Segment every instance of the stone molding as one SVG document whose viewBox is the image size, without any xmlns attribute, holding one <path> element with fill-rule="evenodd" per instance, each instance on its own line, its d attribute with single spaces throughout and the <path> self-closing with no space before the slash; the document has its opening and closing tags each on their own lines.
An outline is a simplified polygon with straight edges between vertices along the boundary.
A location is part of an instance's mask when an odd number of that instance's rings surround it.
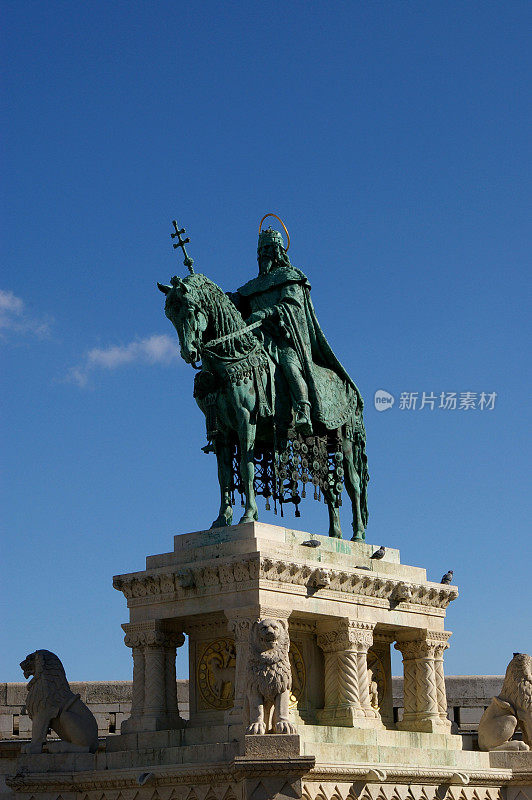
<svg viewBox="0 0 532 800">
<path fill-rule="evenodd" d="M 209 619 L 193 620 L 187 620 L 183 622 L 183 630 L 189 635 L 195 638 L 218 638 L 225 629 L 226 621 L 224 616 L 221 614 L 219 615 L 210 615 Z"/>
<path fill-rule="evenodd" d="M 420 782 L 416 784 L 412 782 L 407 784 L 372 782 L 364 783 L 357 792 L 353 792 L 353 783 L 338 784 L 338 782 L 331 785 L 336 800 L 503 800 L 506 796 L 506 790 L 497 786 L 467 786 L 447 784 L 426 784 L 419 775 Z M 324 794 L 322 782 L 303 780 L 302 800 L 323 800 Z M 324 780 L 331 780 L 332 777 Z"/>
<path fill-rule="evenodd" d="M 511 770 L 492 769 L 488 771 L 467 770 L 468 785 L 458 780 L 462 776 L 451 768 L 385 768 L 386 779 L 377 780 L 377 768 L 369 766 L 354 767 L 322 764 L 313 767 L 314 758 L 300 757 L 290 760 L 288 767 L 303 775 L 302 800 L 322 800 L 333 797 L 337 800 L 505 800 L 510 784 L 517 794 L 523 779 L 529 786 L 532 775 L 528 773 L 519 776 Z M 164 772 L 154 772 L 150 785 L 140 788 L 138 782 L 139 768 L 116 771 L 109 770 L 73 773 L 35 774 L 20 773 L 6 778 L 7 785 L 17 793 L 46 793 L 48 800 L 57 800 L 67 792 L 78 792 L 81 800 L 116 800 L 117 792 L 121 790 L 124 798 L 135 800 L 187 800 L 192 790 L 198 798 L 210 797 L 213 789 L 215 797 L 230 800 L 242 797 L 241 779 L 254 774 L 279 774 L 279 767 L 287 768 L 287 761 L 237 758 L 230 764 L 215 764 L 165 765 Z"/>
<path fill-rule="evenodd" d="M 159 602 L 163 596 L 178 598 L 204 594 L 208 590 L 248 583 L 259 579 L 309 588 L 319 591 L 337 592 L 387 601 L 396 605 L 413 606 L 426 606 L 438 609 L 444 609 L 459 596 L 456 587 L 436 584 L 411 583 L 362 570 L 337 570 L 296 562 L 257 556 L 202 566 L 193 565 L 173 571 L 147 573 L 114 576 L 113 587 L 123 593 L 131 606 Z"/>
</svg>

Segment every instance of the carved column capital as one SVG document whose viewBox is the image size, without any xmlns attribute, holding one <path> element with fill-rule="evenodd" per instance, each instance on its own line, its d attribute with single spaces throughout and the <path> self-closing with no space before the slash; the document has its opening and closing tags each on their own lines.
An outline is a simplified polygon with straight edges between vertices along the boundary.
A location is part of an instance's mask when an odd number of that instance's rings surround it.
<svg viewBox="0 0 532 800">
<path fill-rule="evenodd" d="M 366 651 L 373 645 L 373 630 L 376 624 L 341 618 L 336 623 L 334 628 L 318 629 L 317 642 L 318 646 L 325 652 L 334 652 L 342 650 L 357 650 Z"/>
<path fill-rule="evenodd" d="M 399 636 L 393 647 L 402 653 L 404 659 L 408 660 L 413 659 L 434 658 L 437 653 L 441 655 L 445 649 L 449 647 L 448 640 L 451 634 L 443 631 L 422 631 L 416 636 L 409 636 L 403 639 Z"/>
<path fill-rule="evenodd" d="M 260 613 L 258 608 L 252 608 L 243 610 L 239 609 L 231 609 L 224 612 L 227 619 L 227 624 L 228 630 L 232 633 L 235 638 L 235 642 L 244 641 L 249 641 L 249 634 L 253 623 L 260 618 Z"/>
<path fill-rule="evenodd" d="M 162 622 L 149 622 L 124 624 L 122 627 L 125 632 L 124 641 L 127 647 L 135 648 L 140 647 L 144 648 L 149 647 L 174 648 L 181 647 L 185 641 L 185 635 L 181 632 L 167 629 Z"/>
</svg>

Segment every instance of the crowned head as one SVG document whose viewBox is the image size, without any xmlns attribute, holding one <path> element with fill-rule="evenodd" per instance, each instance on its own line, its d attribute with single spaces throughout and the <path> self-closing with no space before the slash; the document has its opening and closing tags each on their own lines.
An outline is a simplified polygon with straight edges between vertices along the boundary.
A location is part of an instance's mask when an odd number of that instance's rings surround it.
<svg viewBox="0 0 532 800">
<path fill-rule="evenodd" d="M 290 263 L 287 255 L 283 238 L 281 233 L 269 227 L 270 228 L 260 231 L 258 240 L 257 257 L 260 273 L 265 274 L 279 267 Z"/>
</svg>

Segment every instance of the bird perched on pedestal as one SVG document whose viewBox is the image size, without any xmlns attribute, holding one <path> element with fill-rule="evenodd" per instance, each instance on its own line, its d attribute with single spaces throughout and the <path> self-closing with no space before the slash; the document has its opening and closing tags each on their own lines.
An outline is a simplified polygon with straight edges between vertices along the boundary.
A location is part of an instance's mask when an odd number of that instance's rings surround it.
<svg viewBox="0 0 532 800">
<path fill-rule="evenodd" d="M 385 546 L 381 546 L 371 555 L 371 559 L 375 559 L 379 560 L 383 558 L 385 554 L 386 550 Z"/>
<path fill-rule="evenodd" d="M 448 572 L 443 575 L 440 582 L 443 584 L 451 584 L 453 579 L 453 570 L 449 570 Z"/>
</svg>

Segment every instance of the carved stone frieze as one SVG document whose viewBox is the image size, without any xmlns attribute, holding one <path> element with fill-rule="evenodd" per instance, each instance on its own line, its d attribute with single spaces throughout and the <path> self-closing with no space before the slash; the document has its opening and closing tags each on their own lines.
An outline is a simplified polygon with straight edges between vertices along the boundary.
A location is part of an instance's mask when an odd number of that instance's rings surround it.
<svg viewBox="0 0 532 800">
<path fill-rule="evenodd" d="M 397 604 L 428 606 L 444 610 L 459 595 L 455 587 L 444 585 L 433 586 L 426 584 L 418 584 L 381 576 L 361 570 L 355 571 L 337 570 L 267 557 L 256 556 L 201 566 L 194 565 L 171 572 L 138 573 L 130 575 L 115 576 L 113 586 L 124 594 L 131 604 L 144 604 L 152 599 L 159 601 L 162 595 L 177 597 L 191 595 L 222 587 L 226 588 L 260 579 L 327 591 L 346 593 L 362 597 L 375 598 Z"/>
<path fill-rule="evenodd" d="M 419 783 L 397 783 L 393 781 L 387 783 L 368 781 L 359 781 L 358 785 L 351 782 L 341 782 L 337 779 L 334 783 L 332 773 L 325 784 L 325 775 L 320 775 L 321 780 L 303 781 L 302 800 L 321 800 L 328 795 L 324 788 L 330 785 L 332 793 L 337 800 L 502 800 L 506 795 L 506 790 L 497 786 L 480 786 L 427 783 L 419 776 Z M 339 773 L 337 778 L 343 777 Z"/>
</svg>

